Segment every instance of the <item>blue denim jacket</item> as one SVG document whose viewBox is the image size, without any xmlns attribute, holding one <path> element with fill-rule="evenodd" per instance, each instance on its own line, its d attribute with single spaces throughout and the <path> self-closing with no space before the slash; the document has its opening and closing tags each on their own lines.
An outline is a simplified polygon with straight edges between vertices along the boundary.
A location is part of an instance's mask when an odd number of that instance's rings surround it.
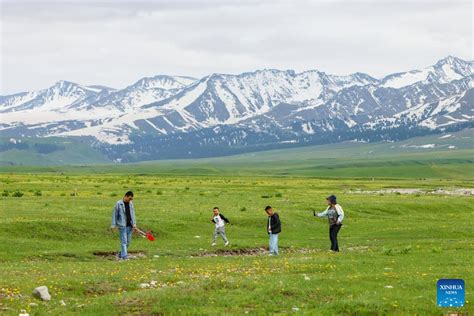
<svg viewBox="0 0 474 316">
<path fill-rule="evenodd" d="M 112 218 L 111 228 L 119 227 L 126 227 L 126 216 L 125 205 L 123 201 L 124 200 L 120 200 L 119 199 L 113 209 Z M 131 221 L 132 225 L 136 225 L 135 212 L 134 208 L 133 203 L 132 201 L 129 202 L 130 208 Z"/>
</svg>

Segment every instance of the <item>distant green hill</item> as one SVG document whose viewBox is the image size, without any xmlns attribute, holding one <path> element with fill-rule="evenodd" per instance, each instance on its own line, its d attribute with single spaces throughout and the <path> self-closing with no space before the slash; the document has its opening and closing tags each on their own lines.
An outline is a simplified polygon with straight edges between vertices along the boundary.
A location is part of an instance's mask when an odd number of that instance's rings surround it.
<svg viewBox="0 0 474 316">
<path fill-rule="evenodd" d="M 93 149 L 90 144 L 90 140 L 77 138 L 61 138 L 49 137 L 47 138 L 0 138 L 0 166 L 7 166 L 20 165 L 31 166 L 60 165 L 95 164 L 110 162 L 103 154 Z"/>
<path fill-rule="evenodd" d="M 65 150 L 46 154 L 35 154 L 27 159 L 17 157 L 17 161 L 29 162 L 30 167 L 20 166 L 6 166 L 4 162 L 0 172 L 33 172 L 108 173 L 161 174 L 211 175 L 225 174 L 234 175 L 308 176 L 315 177 L 365 177 L 414 178 L 449 178 L 474 179 L 474 163 L 473 129 L 468 129 L 456 133 L 415 138 L 399 142 L 365 143 L 350 142 L 319 146 L 313 146 L 258 152 L 226 157 L 186 160 L 171 160 L 155 161 L 132 164 L 111 164 L 102 156 L 84 144 L 78 143 L 64 144 Z M 59 158 L 64 165 L 68 160 L 70 165 L 58 166 L 34 166 L 46 161 L 53 162 Z M 1 162 L 6 161 L 2 154 Z"/>
</svg>

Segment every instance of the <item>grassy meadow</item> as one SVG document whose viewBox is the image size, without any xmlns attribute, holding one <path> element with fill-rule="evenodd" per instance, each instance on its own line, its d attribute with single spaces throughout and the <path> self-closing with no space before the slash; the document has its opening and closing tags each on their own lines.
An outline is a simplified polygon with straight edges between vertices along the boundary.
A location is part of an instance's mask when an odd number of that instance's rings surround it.
<svg viewBox="0 0 474 316">
<path fill-rule="evenodd" d="M 22 311 L 31 315 L 103 315 L 268 314 L 343 315 L 441 315 L 450 311 L 473 313 L 474 254 L 473 195 L 452 195 L 453 189 L 474 189 L 472 129 L 449 135 L 434 135 L 393 143 L 350 143 L 277 150 L 216 158 L 151 162 L 132 164 L 98 164 L 104 161 L 83 151 L 66 151 L 26 157 L 15 151 L 4 152 L 0 158 L 0 286 L 0 314 L 17 315 Z M 118 234 L 109 230 L 112 208 L 127 190 L 134 190 L 138 226 L 153 231 L 158 238 L 153 243 L 135 235 L 130 249 L 138 258 L 125 262 L 114 261 L 113 254 L 119 247 Z M 312 216 L 312 210 L 322 211 L 325 207 L 325 196 L 336 194 L 347 215 L 339 236 L 341 250 L 340 254 L 330 254 L 327 221 Z M 441 278 L 463 278 L 466 283 L 466 305 L 462 308 L 440 308 L 436 306 L 436 281 Z M 265 251 L 267 243 L 265 205 L 272 205 L 280 215 L 283 227 L 280 237 L 280 257 L 268 257 Z M 209 220 L 213 206 L 219 206 L 231 223 L 226 229 L 231 246 L 210 247 L 213 225 Z M 31 296 L 33 288 L 47 285 L 53 298 L 50 302 L 41 302 Z M 47 165 L 60 154 L 62 162 L 79 163 L 83 165 Z M 410 194 L 386 191 L 391 189 L 420 189 Z M 432 193 L 439 189 L 447 190 L 442 194 Z"/>
<path fill-rule="evenodd" d="M 440 188 L 474 188 L 469 166 L 452 178 L 406 177 L 403 163 L 397 171 L 403 177 L 367 178 L 334 177 L 330 178 L 300 177 L 299 173 L 277 176 L 216 174 L 212 175 L 159 175 L 131 173 L 137 166 L 99 173 L 90 171 L 44 173 L 12 172 L 0 174 L 0 227 L 0 314 L 18 315 L 22 309 L 31 315 L 58 314 L 108 315 L 215 314 L 397 315 L 441 315 L 449 311 L 473 312 L 474 254 L 473 196 L 438 195 L 427 193 L 407 194 L 367 192 L 393 188 L 418 188 L 428 191 Z M 129 189 L 134 191 L 138 225 L 157 233 L 155 243 L 135 236 L 130 249 L 144 254 L 133 260 L 120 262 L 93 254 L 118 251 L 118 236 L 108 230 L 113 205 Z M 328 194 L 336 194 L 347 215 L 339 236 L 341 254 L 329 253 L 328 226 L 326 220 L 313 217 L 311 209 L 323 210 Z M 466 283 L 466 307 L 449 309 L 436 307 L 436 281 L 441 278 L 463 278 Z M 258 250 L 268 242 L 264 206 L 271 204 L 281 216 L 280 256 L 271 258 Z M 219 206 L 231 223 L 226 229 L 231 246 L 226 249 L 220 239 L 217 247 L 210 247 L 213 225 L 209 220 L 213 206 Z M 41 302 L 31 296 L 32 289 L 46 284 L 53 298 L 50 302 Z M 140 284 L 156 281 L 156 288 L 141 288 Z"/>
</svg>

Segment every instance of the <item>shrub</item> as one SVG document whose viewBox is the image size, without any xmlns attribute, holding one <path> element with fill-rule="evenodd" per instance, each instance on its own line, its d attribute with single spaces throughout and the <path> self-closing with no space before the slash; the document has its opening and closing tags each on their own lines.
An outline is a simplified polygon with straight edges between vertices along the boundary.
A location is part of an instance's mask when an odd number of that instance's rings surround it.
<svg viewBox="0 0 474 316">
<path fill-rule="evenodd" d="M 164 193 L 160 190 L 157 190 L 156 195 L 161 195 Z"/>
<path fill-rule="evenodd" d="M 10 194 L 11 193 L 7 190 L 4 190 L 1 195 L 4 197 L 8 197 Z"/>
<path fill-rule="evenodd" d="M 42 196 L 42 194 L 41 190 L 38 190 L 34 191 L 34 196 Z"/>
<path fill-rule="evenodd" d="M 25 194 L 21 191 L 19 190 L 17 190 L 13 192 L 12 196 L 15 197 L 21 197 Z"/>
<path fill-rule="evenodd" d="M 282 197 L 283 196 L 282 193 L 279 192 L 275 194 L 275 197 Z"/>
<path fill-rule="evenodd" d="M 243 212 L 247 211 L 246 207 L 243 207 L 239 210 L 242 212 Z"/>
<path fill-rule="evenodd" d="M 274 196 L 270 195 L 262 195 L 261 198 L 271 198 Z"/>
<path fill-rule="evenodd" d="M 404 249 L 402 249 L 400 253 L 403 254 L 408 254 L 409 250 L 410 252 L 412 248 L 411 246 L 409 246 L 405 247 Z"/>
<path fill-rule="evenodd" d="M 390 248 L 383 247 L 382 252 L 385 255 L 389 256 L 393 255 L 393 250 Z"/>
<path fill-rule="evenodd" d="M 63 191 L 60 195 L 60 196 L 64 197 L 66 195 Z"/>
</svg>

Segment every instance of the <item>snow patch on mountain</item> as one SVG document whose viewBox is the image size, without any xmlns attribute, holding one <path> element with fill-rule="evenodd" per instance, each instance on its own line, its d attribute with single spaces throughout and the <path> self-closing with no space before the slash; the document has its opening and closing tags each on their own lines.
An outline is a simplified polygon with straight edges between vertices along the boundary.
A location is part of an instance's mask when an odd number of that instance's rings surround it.
<svg viewBox="0 0 474 316">
<path fill-rule="evenodd" d="M 430 72 L 428 70 L 418 71 L 420 70 L 416 70 L 408 72 L 393 75 L 385 79 L 382 87 L 386 87 L 398 89 L 421 81 L 426 80 Z"/>
<path fill-rule="evenodd" d="M 439 61 L 434 65 L 421 70 L 415 70 L 407 72 L 394 74 L 388 76 L 382 79 L 382 87 L 386 87 L 398 89 L 404 87 L 420 82 L 431 82 L 448 83 L 452 81 L 461 79 L 474 73 L 474 65 L 473 61 L 467 62 L 453 56 L 449 56 Z"/>
</svg>

